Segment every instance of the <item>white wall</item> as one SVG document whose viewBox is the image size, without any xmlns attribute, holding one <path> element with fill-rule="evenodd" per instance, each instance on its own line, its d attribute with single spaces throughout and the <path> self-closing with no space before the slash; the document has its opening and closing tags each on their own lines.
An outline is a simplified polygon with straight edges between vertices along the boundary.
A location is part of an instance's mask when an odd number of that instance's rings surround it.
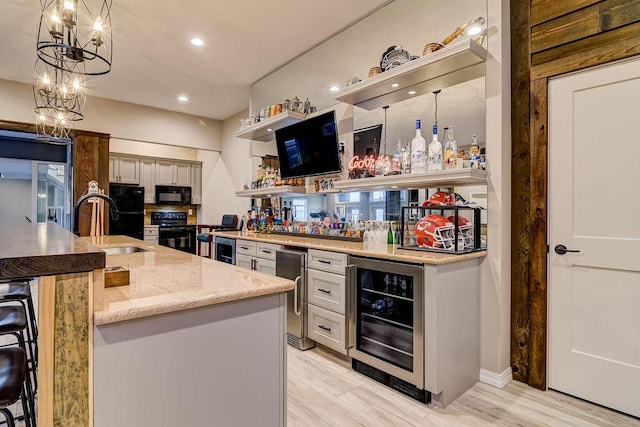
<svg viewBox="0 0 640 427">
<path fill-rule="evenodd" d="M 221 121 L 128 103 L 87 96 L 84 112 L 85 119 L 76 123 L 76 129 L 106 133 L 115 138 L 151 142 L 162 144 L 183 146 L 216 151 L 221 151 Z M 33 123 L 35 118 L 32 85 L 4 80 L 0 80 L 0 92 L 2 96 L 0 103 L 0 118 L 6 120 Z"/>
<path fill-rule="evenodd" d="M 481 312 L 481 368 L 492 373 L 501 374 L 510 368 L 510 332 L 511 282 L 510 275 L 511 245 L 510 215 L 511 209 L 511 99 L 509 0 L 488 0 L 488 22 L 489 32 L 488 43 L 489 57 L 486 64 L 486 152 L 488 176 L 488 224 L 487 229 L 488 251 L 482 267 Z"/>
<path fill-rule="evenodd" d="M 29 217 L 34 223 L 37 219 L 32 217 L 32 183 L 31 179 L 8 179 L 4 178 L 0 180 L 0 208 L 0 226 L 11 226 L 26 223 L 25 216 Z"/>
</svg>

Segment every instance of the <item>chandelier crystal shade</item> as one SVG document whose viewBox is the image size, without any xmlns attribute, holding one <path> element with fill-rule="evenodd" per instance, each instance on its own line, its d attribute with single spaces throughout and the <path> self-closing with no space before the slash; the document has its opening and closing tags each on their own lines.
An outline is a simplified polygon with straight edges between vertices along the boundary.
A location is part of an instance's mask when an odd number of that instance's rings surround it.
<svg viewBox="0 0 640 427">
<path fill-rule="evenodd" d="M 72 128 L 73 122 L 84 119 L 82 112 L 86 97 L 83 62 L 75 64 L 72 71 L 68 71 L 52 66 L 38 58 L 34 68 L 33 89 L 35 105 L 34 111 L 36 115 L 36 126 L 38 139 L 44 142 L 62 144 L 70 144 L 70 132 Z"/>
<path fill-rule="evenodd" d="M 111 18 L 110 12 L 112 0 L 42 0 L 42 12 L 38 29 L 37 54 L 40 59 L 49 65 L 70 72 L 77 72 L 78 64 L 83 63 L 82 74 L 89 75 L 100 75 L 108 73 L 111 69 L 112 55 Z"/>
</svg>

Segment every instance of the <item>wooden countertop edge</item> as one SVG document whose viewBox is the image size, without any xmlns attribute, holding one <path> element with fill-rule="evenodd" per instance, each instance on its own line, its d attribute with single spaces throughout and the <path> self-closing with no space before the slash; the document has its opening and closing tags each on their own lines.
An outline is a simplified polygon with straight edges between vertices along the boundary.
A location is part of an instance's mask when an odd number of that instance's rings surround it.
<svg viewBox="0 0 640 427">
<path fill-rule="evenodd" d="M 266 288 L 249 290 L 244 292 L 232 292 L 196 298 L 187 298 L 170 303 L 150 305 L 143 307 L 138 307 L 127 309 L 113 309 L 94 312 L 94 325 L 101 326 L 118 323 L 131 320 L 147 318 L 154 316 L 178 312 L 196 308 L 208 307 L 231 302 L 238 302 L 244 300 L 288 291 L 293 289 L 294 285 L 294 281 L 287 281 L 287 283 Z"/>
<path fill-rule="evenodd" d="M 393 245 L 380 245 L 365 249 L 357 249 L 334 246 L 326 243 L 332 240 L 318 239 L 312 243 L 308 242 L 300 242 L 293 239 L 314 239 L 303 236 L 266 235 L 255 233 L 246 233 L 235 231 L 228 232 L 217 231 L 211 233 L 212 235 L 267 243 L 271 243 L 315 249 L 343 253 L 360 256 L 415 263 L 419 263 L 437 265 L 449 264 L 471 259 L 486 257 L 486 250 L 476 252 L 461 254 L 447 254 L 423 251 L 414 251 L 406 249 L 401 249 L 403 253 L 394 253 L 375 251 L 382 247 L 388 248 Z M 336 244 L 341 244 L 345 242 L 335 240 Z M 357 244 L 359 242 L 348 242 Z"/>
<path fill-rule="evenodd" d="M 100 250 L 99 252 L 94 252 L 67 254 L 54 254 L 31 256 L 21 256 L 5 258 L 0 260 L 0 279 L 7 279 L 48 276 L 64 274 L 87 272 L 104 268 L 106 258 L 104 252 Z"/>
</svg>

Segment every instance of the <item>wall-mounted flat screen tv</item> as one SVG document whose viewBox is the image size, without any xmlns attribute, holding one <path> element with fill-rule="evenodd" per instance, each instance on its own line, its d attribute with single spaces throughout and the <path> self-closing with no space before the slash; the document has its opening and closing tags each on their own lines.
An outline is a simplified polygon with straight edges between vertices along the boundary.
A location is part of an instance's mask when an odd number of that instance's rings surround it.
<svg viewBox="0 0 640 427">
<path fill-rule="evenodd" d="M 304 177 L 341 172 L 338 136 L 334 110 L 283 128 L 275 131 L 277 149 L 280 167 L 281 179 Z"/>
</svg>

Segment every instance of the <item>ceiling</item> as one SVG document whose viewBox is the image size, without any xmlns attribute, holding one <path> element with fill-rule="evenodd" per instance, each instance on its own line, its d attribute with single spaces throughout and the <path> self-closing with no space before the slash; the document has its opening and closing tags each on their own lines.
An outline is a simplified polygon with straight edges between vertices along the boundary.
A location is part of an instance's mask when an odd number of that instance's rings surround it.
<svg viewBox="0 0 640 427">
<path fill-rule="evenodd" d="M 87 91 L 90 95 L 223 120 L 249 107 L 250 84 L 390 0 L 333 0 L 311 1 L 289 0 L 267 1 L 261 0 L 221 1 L 191 0 L 113 0 L 112 10 L 113 46 L 113 70 L 107 75 L 87 78 Z M 1 0 L 0 5 L 0 27 L 11 42 L 0 44 L 0 78 L 32 84 L 38 23 L 41 11 L 39 0 Z M 197 36 L 206 42 L 203 47 L 194 47 L 189 41 Z M 176 99 L 185 94 L 190 100 L 183 104 Z M 96 0 L 84 0 L 88 5 Z"/>
</svg>

